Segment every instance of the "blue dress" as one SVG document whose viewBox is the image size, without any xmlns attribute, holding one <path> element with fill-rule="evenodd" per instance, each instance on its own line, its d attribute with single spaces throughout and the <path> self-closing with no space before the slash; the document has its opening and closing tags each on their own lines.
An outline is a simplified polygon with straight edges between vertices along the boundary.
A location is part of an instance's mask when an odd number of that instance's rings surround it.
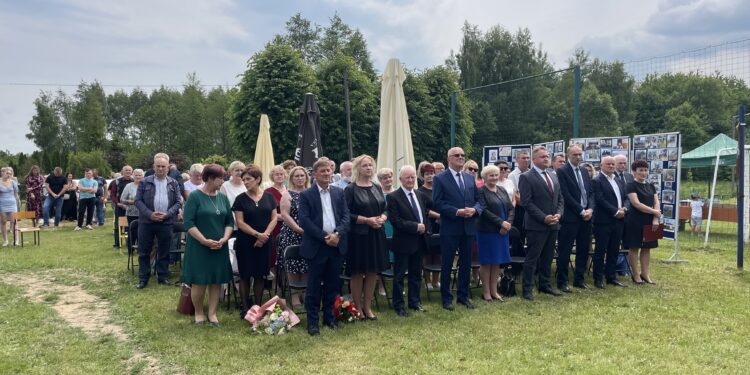
<svg viewBox="0 0 750 375">
<path fill-rule="evenodd" d="M 0 213 L 13 213 L 17 212 L 18 207 L 16 199 L 16 194 L 18 194 L 18 187 L 14 181 L 10 180 L 12 186 L 6 186 L 0 183 Z"/>
<path fill-rule="evenodd" d="M 477 234 L 478 256 L 479 263 L 483 265 L 493 265 L 510 264 L 511 262 L 509 247 L 509 236 L 507 233 L 504 235 L 500 235 L 499 232 L 488 232 L 478 231 Z M 505 206 L 501 201 L 500 207 L 501 219 L 505 221 L 507 217 Z"/>
</svg>

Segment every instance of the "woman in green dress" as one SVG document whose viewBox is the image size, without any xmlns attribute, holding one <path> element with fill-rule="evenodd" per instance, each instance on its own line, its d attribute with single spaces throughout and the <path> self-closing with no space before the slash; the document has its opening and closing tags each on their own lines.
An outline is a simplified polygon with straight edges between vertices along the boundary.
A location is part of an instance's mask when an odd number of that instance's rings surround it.
<svg viewBox="0 0 750 375">
<path fill-rule="evenodd" d="M 230 282 L 232 278 L 232 274 L 227 242 L 233 233 L 234 222 L 228 198 L 219 191 L 223 183 L 224 168 L 215 164 L 209 164 L 204 167 L 202 174 L 203 186 L 189 195 L 184 211 L 184 226 L 189 235 L 186 242 L 182 273 L 182 283 L 192 284 L 191 297 L 195 310 L 195 324 L 203 324 L 208 320 L 213 326 L 218 327 L 219 323 L 216 315 L 222 284 Z M 205 290 L 208 289 L 208 319 L 204 313 L 203 305 Z"/>
</svg>

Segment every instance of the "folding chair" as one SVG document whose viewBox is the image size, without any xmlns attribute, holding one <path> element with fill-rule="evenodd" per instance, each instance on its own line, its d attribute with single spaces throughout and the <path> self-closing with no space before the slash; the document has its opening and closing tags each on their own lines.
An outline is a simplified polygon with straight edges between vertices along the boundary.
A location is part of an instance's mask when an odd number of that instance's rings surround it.
<svg viewBox="0 0 750 375">
<path fill-rule="evenodd" d="M 18 243 L 17 239 L 20 235 L 20 243 L 23 248 L 24 244 L 24 233 L 32 233 L 35 246 L 36 245 L 40 245 L 41 241 L 40 228 L 38 227 L 19 227 L 19 220 L 24 219 L 28 219 L 32 220 L 36 218 L 34 211 L 25 211 L 21 212 L 17 212 L 12 214 L 12 220 L 15 229 L 14 234 L 14 245 Z"/>
<path fill-rule="evenodd" d="M 277 284 L 281 284 L 282 296 L 291 298 L 292 293 L 295 291 L 305 291 L 307 286 L 307 281 L 293 281 L 288 278 L 289 274 L 282 264 L 277 266 L 278 277 Z M 300 254 L 301 245 L 293 245 L 285 248 L 283 258 L 285 260 L 303 260 L 304 258 Z M 305 314 L 305 311 L 301 312 Z"/>
<path fill-rule="evenodd" d="M 440 234 L 432 234 L 428 239 L 428 246 L 432 254 L 440 254 Z M 423 264 L 423 271 L 434 272 L 442 272 L 441 266 L 440 262 L 436 264 Z M 451 271 L 451 281 L 457 278 L 458 269 L 456 265 L 453 265 Z M 427 279 L 423 277 L 426 291 L 427 300 L 430 301 L 430 291 L 427 287 Z M 439 293 L 439 289 L 437 292 Z"/>
<path fill-rule="evenodd" d="M 128 230 L 129 224 L 128 226 L 127 216 L 119 216 L 117 224 L 118 233 L 120 248 L 120 254 L 124 253 L 123 252 L 123 248 L 121 244 L 126 243 L 128 235 Z"/>
<path fill-rule="evenodd" d="M 181 268 L 182 257 L 184 253 L 184 249 L 181 245 L 181 239 L 182 235 L 185 231 L 184 222 L 175 222 L 173 225 L 173 229 L 172 240 L 170 246 L 170 261 L 174 255 L 178 255 L 176 259 L 175 264 L 179 263 Z"/>
<path fill-rule="evenodd" d="M 128 253 L 128 269 L 130 269 L 133 275 L 137 266 L 138 266 L 135 261 L 138 257 L 138 249 L 137 238 L 139 221 L 140 220 L 136 219 L 129 224 L 128 229 L 127 245 Z"/>
</svg>

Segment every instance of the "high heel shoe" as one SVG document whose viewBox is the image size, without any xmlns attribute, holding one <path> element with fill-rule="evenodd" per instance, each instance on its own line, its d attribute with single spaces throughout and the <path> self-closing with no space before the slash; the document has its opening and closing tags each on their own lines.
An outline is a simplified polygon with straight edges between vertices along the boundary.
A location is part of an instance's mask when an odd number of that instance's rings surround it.
<svg viewBox="0 0 750 375">
<path fill-rule="evenodd" d="M 644 284 L 644 281 L 643 280 L 639 281 L 636 281 L 635 277 L 631 273 L 631 279 L 634 284 L 639 285 Z"/>
</svg>

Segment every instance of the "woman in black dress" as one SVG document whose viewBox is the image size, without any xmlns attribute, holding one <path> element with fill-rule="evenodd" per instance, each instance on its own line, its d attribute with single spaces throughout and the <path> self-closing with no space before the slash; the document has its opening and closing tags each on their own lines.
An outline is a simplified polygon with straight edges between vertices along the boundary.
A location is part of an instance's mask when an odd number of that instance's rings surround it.
<svg viewBox="0 0 750 375">
<path fill-rule="evenodd" d="M 270 261 L 272 245 L 271 235 L 277 223 L 276 201 L 270 193 L 264 191 L 259 187 L 262 181 L 262 172 L 255 168 L 247 168 L 240 176 L 247 190 L 236 197 L 232 207 L 238 228 L 236 240 L 234 244 L 240 278 L 240 291 L 242 303 L 241 315 L 242 319 L 249 307 L 248 298 L 250 279 L 253 278 L 254 305 L 261 305 L 264 285 L 264 277 L 270 272 Z"/>
<path fill-rule="evenodd" d="M 637 284 L 647 283 L 654 284 L 649 275 L 650 249 L 658 247 L 658 240 L 643 242 L 643 227 L 650 225 L 654 228 L 658 227 L 661 215 L 659 199 L 654 186 L 646 181 L 648 174 L 649 166 L 646 161 L 639 160 L 632 163 L 631 169 L 635 180 L 626 185 L 626 192 L 632 208 L 626 212 L 624 244 L 629 250 L 628 256 L 631 267 L 633 282 Z M 638 269 L 638 261 L 640 257 L 640 273 Z"/>
<path fill-rule="evenodd" d="M 378 318 L 372 313 L 371 305 L 378 274 L 387 268 L 386 239 L 384 224 L 387 219 L 385 198 L 380 187 L 372 182 L 375 169 L 375 162 L 373 158 L 367 155 L 361 155 L 353 161 L 352 183 L 345 188 L 345 198 L 350 211 L 351 223 L 351 228 L 348 234 L 348 251 L 346 257 L 346 266 L 347 274 L 351 275 L 350 285 L 353 299 L 356 305 L 364 315 L 361 319 L 375 320 Z M 364 292 L 364 303 L 362 303 L 362 296 Z"/>
<path fill-rule="evenodd" d="M 431 226 L 431 233 L 439 233 L 439 225 L 440 214 L 436 211 L 432 210 L 433 206 L 432 194 L 433 180 L 436 174 L 436 170 L 432 163 L 425 163 L 419 170 L 419 176 L 423 179 L 423 184 L 418 188 L 418 192 L 422 193 L 427 207 L 429 211 L 428 216 Z M 423 270 L 423 276 L 426 281 L 427 290 L 440 290 L 440 272 L 432 272 Z M 428 248 L 423 259 L 424 265 L 441 265 L 440 248 Z"/>
</svg>

